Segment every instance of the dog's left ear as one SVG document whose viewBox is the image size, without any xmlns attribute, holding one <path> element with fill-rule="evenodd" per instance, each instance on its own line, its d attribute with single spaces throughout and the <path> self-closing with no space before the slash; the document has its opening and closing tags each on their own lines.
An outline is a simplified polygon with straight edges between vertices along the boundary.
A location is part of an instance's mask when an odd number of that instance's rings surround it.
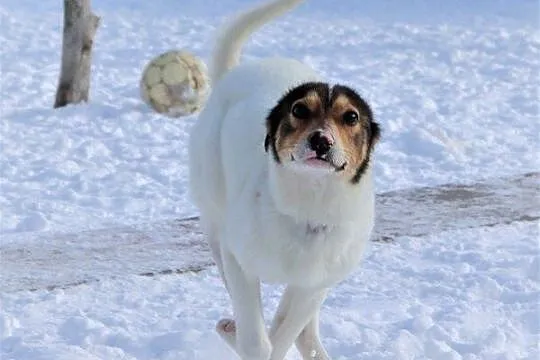
<svg viewBox="0 0 540 360">
<path fill-rule="evenodd" d="M 371 137 L 370 142 L 370 147 L 372 147 L 372 148 L 377 144 L 380 139 L 381 133 L 380 127 L 378 123 L 374 121 L 371 121 L 370 126 Z"/>
</svg>

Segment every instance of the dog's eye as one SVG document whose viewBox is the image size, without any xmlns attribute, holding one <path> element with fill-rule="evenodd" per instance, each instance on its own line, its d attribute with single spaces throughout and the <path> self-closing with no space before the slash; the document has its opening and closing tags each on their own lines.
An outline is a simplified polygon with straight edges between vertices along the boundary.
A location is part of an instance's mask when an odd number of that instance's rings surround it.
<svg viewBox="0 0 540 360">
<path fill-rule="evenodd" d="M 301 103 L 297 103 L 293 105 L 292 110 L 292 115 L 299 119 L 303 119 L 304 120 L 309 118 L 311 114 L 311 112 L 309 108 L 304 104 Z"/>
<path fill-rule="evenodd" d="M 348 111 L 343 114 L 343 120 L 345 124 L 349 126 L 353 126 L 357 124 L 359 121 L 359 116 L 357 112 L 350 110 L 352 111 Z"/>
</svg>

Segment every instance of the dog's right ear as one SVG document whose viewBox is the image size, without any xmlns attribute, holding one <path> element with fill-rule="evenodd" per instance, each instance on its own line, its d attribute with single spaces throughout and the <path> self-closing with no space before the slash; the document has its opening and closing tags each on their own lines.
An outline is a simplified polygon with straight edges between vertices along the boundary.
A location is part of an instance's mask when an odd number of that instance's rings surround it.
<svg viewBox="0 0 540 360">
<path fill-rule="evenodd" d="M 283 117 L 283 104 L 278 103 L 270 112 L 266 120 L 266 135 L 264 143 L 264 148 L 267 153 L 271 151 L 274 158 L 277 163 L 280 163 L 280 161 L 275 144 L 276 138 L 276 134 L 278 130 L 280 122 Z"/>
<path fill-rule="evenodd" d="M 271 138 L 270 140 L 270 136 L 268 133 L 265 138 L 264 143 L 265 152 L 268 152 L 268 147 L 269 149 Z"/>
</svg>

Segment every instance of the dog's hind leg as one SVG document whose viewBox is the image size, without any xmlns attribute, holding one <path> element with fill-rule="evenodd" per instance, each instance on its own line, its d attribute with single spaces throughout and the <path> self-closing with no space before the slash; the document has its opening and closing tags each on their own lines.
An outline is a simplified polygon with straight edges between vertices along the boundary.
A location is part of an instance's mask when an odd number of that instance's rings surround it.
<svg viewBox="0 0 540 360">
<path fill-rule="evenodd" d="M 327 294 L 328 289 L 307 289 L 288 286 L 283 295 L 279 306 L 273 321 L 272 327 L 270 331 L 270 337 L 273 348 L 271 360 L 283 360 L 291 346 L 296 340 L 300 342 L 302 356 L 307 359 L 327 360 L 328 356 L 319 340 L 312 342 L 314 336 L 318 337 L 318 312 Z M 313 326 L 317 331 L 313 333 Z"/>
<path fill-rule="evenodd" d="M 319 330 L 319 317 L 320 309 L 318 309 L 307 325 L 304 328 L 296 340 L 296 346 L 304 360 L 330 360 L 330 358 L 323 346 L 320 339 Z"/>
<path fill-rule="evenodd" d="M 223 269 L 233 306 L 234 320 L 224 319 L 219 321 L 216 328 L 221 337 L 238 353 L 242 360 L 269 360 L 272 348 L 269 338 L 266 332 L 262 309 L 260 290 L 260 283 L 257 278 L 248 276 L 242 269 L 232 254 L 222 247 L 221 252 L 221 257 L 223 261 Z"/>
<path fill-rule="evenodd" d="M 227 280 L 225 276 L 223 262 L 221 252 L 221 246 L 219 241 L 218 228 L 216 225 L 212 226 L 205 225 L 204 228 L 208 238 L 207 241 L 210 247 L 212 255 L 222 279 L 224 285 L 230 296 L 229 286 L 228 288 Z M 220 319 L 216 325 L 216 330 L 220 336 L 224 339 L 229 346 L 235 349 L 236 345 L 236 325 L 234 320 L 230 319 Z"/>
<path fill-rule="evenodd" d="M 222 256 L 221 255 L 221 246 L 219 236 L 218 225 L 214 224 L 210 225 L 204 225 L 204 231 L 207 235 L 207 241 L 211 250 L 212 257 L 215 262 L 220 274 L 225 287 L 229 292 L 227 283 L 224 272 Z"/>
<path fill-rule="evenodd" d="M 314 315 L 298 336 L 295 343 L 298 350 L 304 360 L 330 360 L 329 356 L 321 342 L 319 332 L 319 317 L 320 309 L 318 309 Z M 285 317 L 285 311 L 290 301 L 282 301 L 277 311 L 269 334 L 272 336 L 283 321 Z"/>
</svg>

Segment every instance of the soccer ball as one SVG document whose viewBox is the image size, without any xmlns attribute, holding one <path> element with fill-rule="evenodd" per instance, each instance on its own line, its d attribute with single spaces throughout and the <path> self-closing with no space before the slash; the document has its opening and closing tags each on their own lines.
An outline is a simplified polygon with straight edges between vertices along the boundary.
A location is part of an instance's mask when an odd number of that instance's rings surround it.
<svg viewBox="0 0 540 360">
<path fill-rule="evenodd" d="M 199 59 L 193 55 L 185 51 L 171 50 L 160 55 L 152 59 L 144 68 L 140 83 L 141 96 L 146 104 L 159 113 L 172 117 L 179 117 L 191 114 L 199 110 L 204 105 L 209 87 L 208 82 L 207 69 L 204 63 Z"/>
</svg>

